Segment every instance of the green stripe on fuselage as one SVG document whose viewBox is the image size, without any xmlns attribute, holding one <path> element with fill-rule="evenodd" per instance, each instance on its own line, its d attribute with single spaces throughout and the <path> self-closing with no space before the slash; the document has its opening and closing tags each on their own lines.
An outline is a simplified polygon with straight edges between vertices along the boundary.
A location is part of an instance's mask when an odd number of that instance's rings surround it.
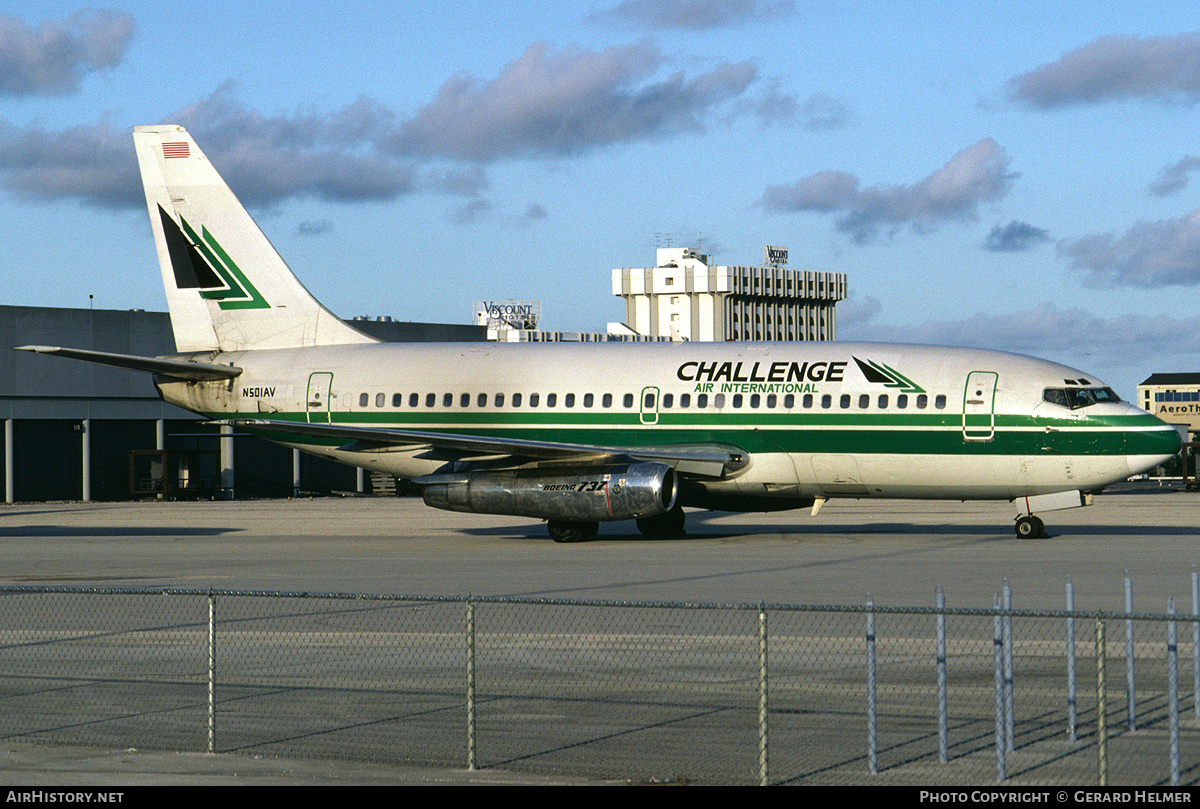
<svg viewBox="0 0 1200 809">
<path fill-rule="evenodd" d="M 1114 456 L 1172 454 L 1178 447 L 1178 434 L 1150 416 L 1123 416 L 1092 419 L 1045 419 L 998 414 L 995 435 L 988 441 L 964 440 L 960 414 L 845 415 L 821 414 L 722 414 L 718 424 L 709 415 L 660 412 L 657 425 L 642 425 L 636 410 L 609 414 L 554 412 L 504 413 L 501 422 L 493 412 L 460 413 L 436 410 L 425 413 L 406 413 L 401 421 L 395 413 L 355 411 L 333 413 L 333 423 L 376 427 L 609 446 L 639 446 L 706 443 L 729 443 L 752 453 L 765 452 L 940 455 L 1037 455 L 1048 454 Z M 321 446 L 339 446 L 347 442 L 252 428 L 255 432 L 277 440 Z M 272 413 L 272 419 L 305 422 L 305 413 Z M 213 413 L 212 418 L 228 418 L 231 414 Z M 250 419 L 262 416 L 257 411 L 245 414 Z"/>
</svg>

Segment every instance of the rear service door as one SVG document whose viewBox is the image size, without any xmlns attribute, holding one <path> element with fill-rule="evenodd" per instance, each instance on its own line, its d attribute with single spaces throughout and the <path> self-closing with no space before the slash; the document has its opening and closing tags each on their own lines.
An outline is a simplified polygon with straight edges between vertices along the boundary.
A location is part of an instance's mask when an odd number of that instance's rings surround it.
<svg viewBox="0 0 1200 809">
<path fill-rule="evenodd" d="M 306 402 L 307 420 L 311 423 L 330 423 L 330 394 L 333 374 L 329 372 L 315 372 L 309 376 Z"/>
</svg>

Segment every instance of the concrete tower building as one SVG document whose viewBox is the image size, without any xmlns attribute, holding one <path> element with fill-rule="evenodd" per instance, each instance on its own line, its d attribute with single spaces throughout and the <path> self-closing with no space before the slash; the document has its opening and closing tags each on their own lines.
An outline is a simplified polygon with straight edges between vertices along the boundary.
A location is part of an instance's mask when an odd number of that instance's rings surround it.
<svg viewBox="0 0 1200 809">
<path fill-rule="evenodd" d="M 835 339 L 835 304 L 846 296 L 846 277 L 844 273 L 812 272 L 786 268 L 787 248 L 767 247 L 763 266 L 711 266 L 709 257 L 692 248 L 659 248 L 656 267 L 638 269 L 622 268 L 612 270 L 613 293 L 626 302 L 626 321 L 622 324 L 609 324 L 609 331 L 697 341 L 795 341 Z"/>
</svg>

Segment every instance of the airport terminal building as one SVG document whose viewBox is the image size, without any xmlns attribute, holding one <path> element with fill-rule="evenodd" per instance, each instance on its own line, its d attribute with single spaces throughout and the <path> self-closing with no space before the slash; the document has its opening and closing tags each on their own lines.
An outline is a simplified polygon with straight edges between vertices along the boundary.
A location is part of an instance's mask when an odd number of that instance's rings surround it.
<svg viewBox="0 0 1200 809">
<path fill-rule="evenodd" d="M 1195 441 L 1200 429 L 1200 373 L 1154 373 L 1138 386 L 1138 406 L 1170 424 L 1185 425 Z"/>
</svg>

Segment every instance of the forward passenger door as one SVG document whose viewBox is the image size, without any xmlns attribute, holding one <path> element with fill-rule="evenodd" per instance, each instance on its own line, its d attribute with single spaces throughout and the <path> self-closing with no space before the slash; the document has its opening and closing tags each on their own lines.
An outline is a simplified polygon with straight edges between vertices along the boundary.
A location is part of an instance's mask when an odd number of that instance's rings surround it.
<svg viewBox="0 0 1200 809">
<path fill-rule="evenodd" d="M 968 375 L 964 390 L 962 427 L 964 440 L 984 442 L 993 440 L 995 429 L 995 395 L 998 379 L 997 372 L 975 371 Z"/>
</svg>

